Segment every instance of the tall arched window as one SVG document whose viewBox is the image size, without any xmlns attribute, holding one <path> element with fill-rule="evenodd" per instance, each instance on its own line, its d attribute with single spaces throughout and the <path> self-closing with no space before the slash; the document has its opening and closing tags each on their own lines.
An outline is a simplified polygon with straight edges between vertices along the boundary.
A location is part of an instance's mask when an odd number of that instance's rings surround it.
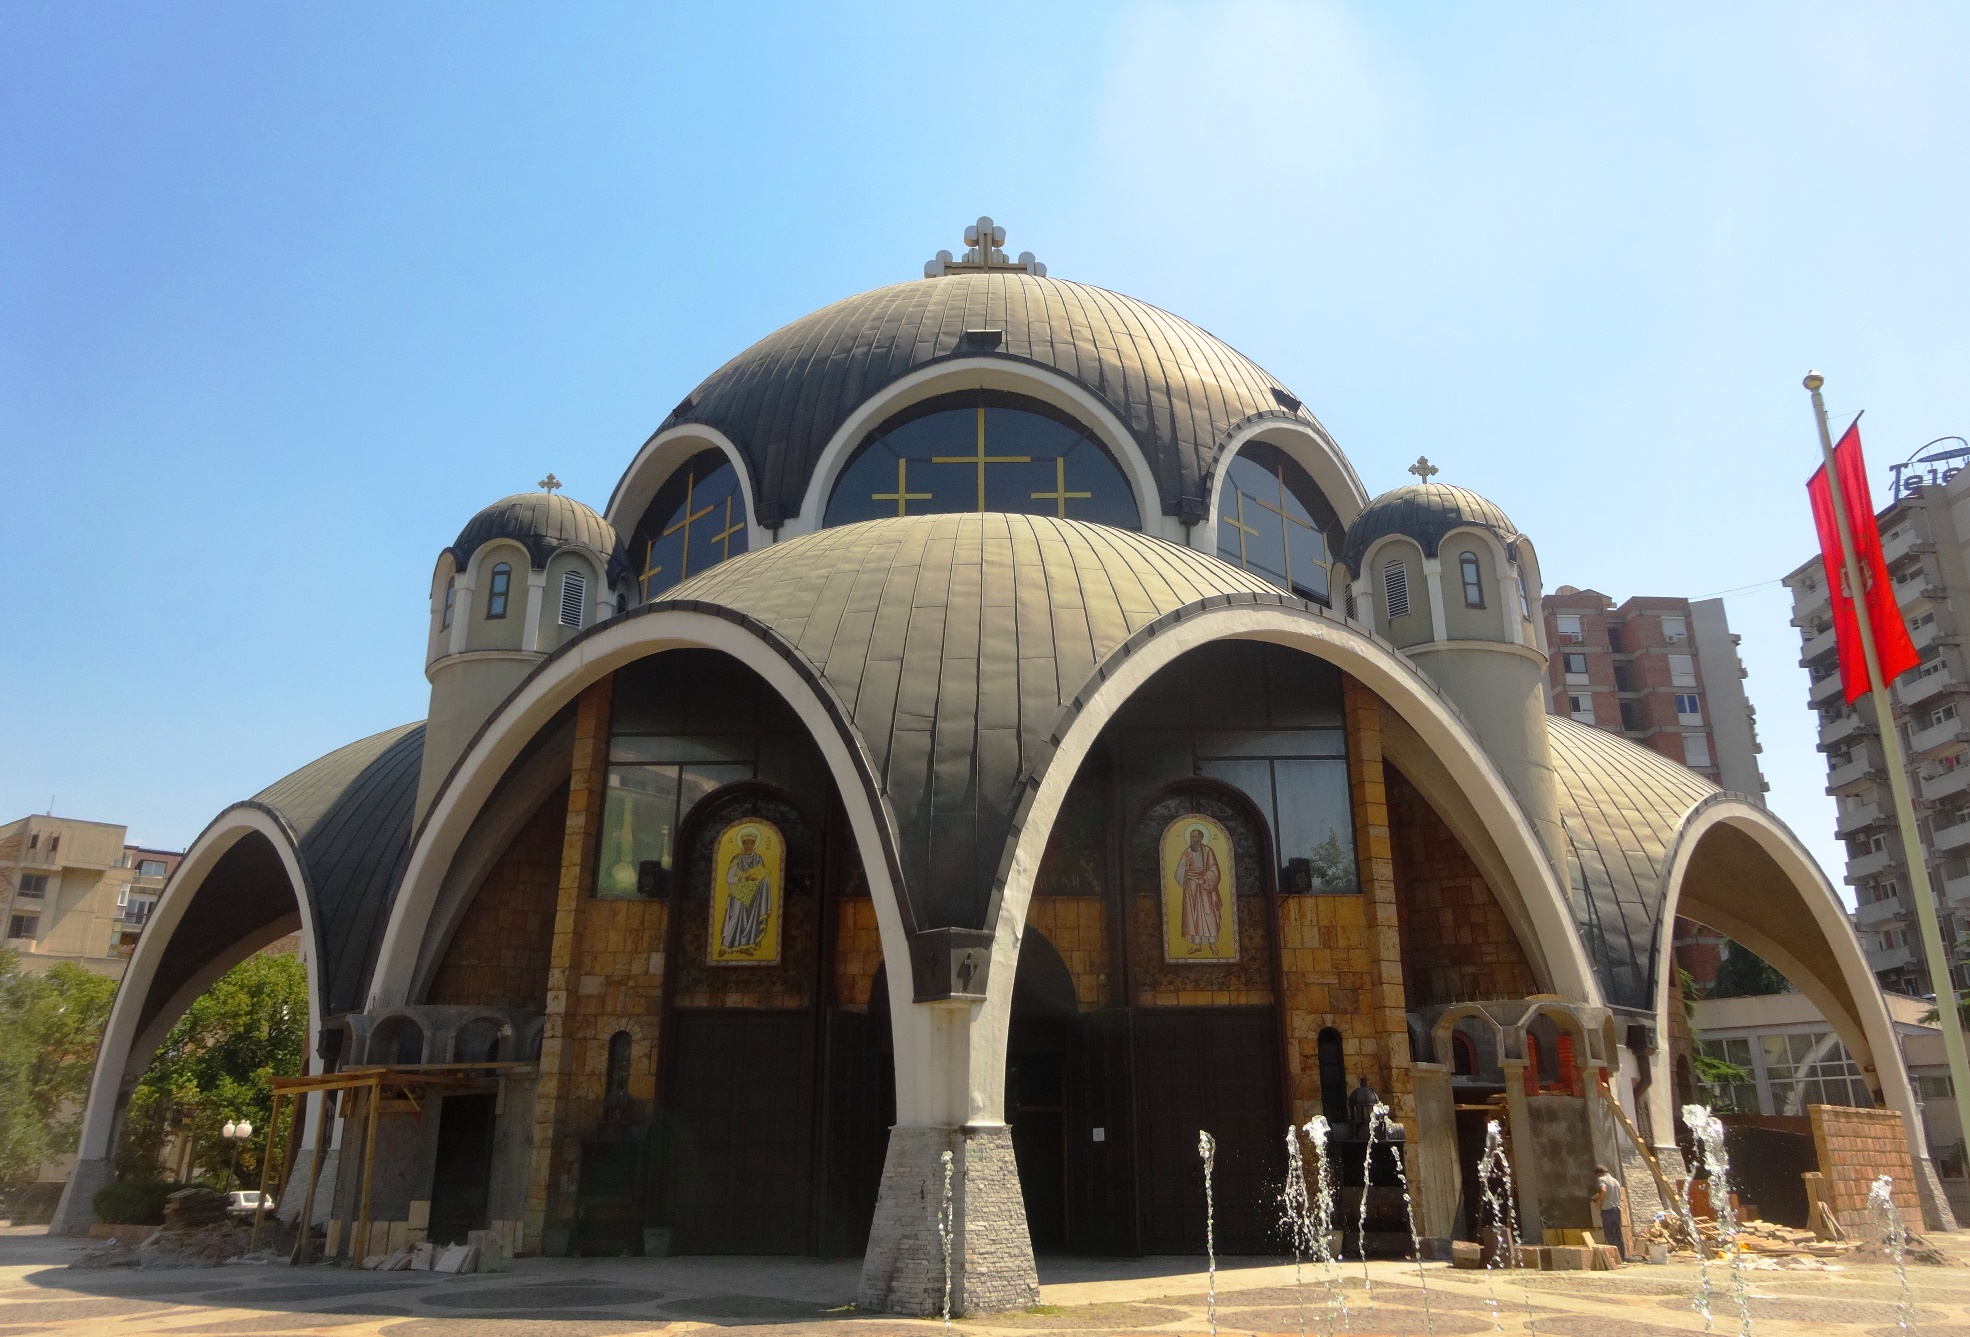
<svg viewBox="0 0 1970 1337">
<path fill-rule="evenodd" d="M 502 562 L 492 567 L 486 615 L 488 619 L 504 618 L 507 614 L 511 580 L 511 566 Z"/>
<path fill-rule="evenodd" d="M 1307 600 L 1329 602 L 1329 534 L 1338 534 L 1337 518 L 1320 490 L 1303 468 L 1280 448 L 1256 440 L 1243 446 L 1227 468 L 1217 504 L 1217 555 Z"/>
<path fill-rule="evenodd" d="M 441 628 L 449 629 L 452 624 L 456 593 L 456 575 L 448 578 L 443 601 Z"/>
<path fill-rule="evenodd" d="M 1320 1031 L 1317 1040 L 1317 1060 L 1321 1091 L 1322 1111 L 1331 1124 L 1341 1124 L 1347 1121 L 1348 1110 L 1343 1038 L 1337 1028 L 1329 1027 Z"/>
<path fill-rule="evenodd" d="M 692 457 L 661 486 L 631 536 L 628 551 L 645 601 L 724 560 L 748 551 L 747 511 L 739 474 L 721 450 L 707 449 Z"/>
<path fill-rule="evenodd" d="M 1475 1077 L 1478 1073 L 1478 1063 L 1475 1045 L 1469 1036 L 1459 1031 L 1453 1031 L 1451 1036 L 1452 1046 L 1453 1076 Z"/>
<path fill-rule="evenodd" d="M 1007 393 L 972 391 L 927 400 L 886 421 L 866 438 L 835 481 L 823 519 L 826 526 L 904 515 L 994 511 L 1049 515 L 1132 529 L 1141 527 L 1135 499 L 1121 470 L 1090 431 L 1050 406 Z"/>
<path fill-rule="evenodd" d="M 1459 561 L 1465 604 L 1468 608 L 1485 608 L 1483 584 L 1479 559 L 1475 553 L 1467 551 L 1461 554 Z"/>
</svg>

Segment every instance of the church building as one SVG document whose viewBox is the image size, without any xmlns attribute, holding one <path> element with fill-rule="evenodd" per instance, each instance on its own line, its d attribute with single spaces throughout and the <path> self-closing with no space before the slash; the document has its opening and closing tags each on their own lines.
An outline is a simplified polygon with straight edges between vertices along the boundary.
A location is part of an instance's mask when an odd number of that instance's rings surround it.
<svg viewBox="0 0 1970 1337">
<path fill-rule="evenodd" d="M 59 1228 L 85 1228 L 132 1088 L 175 1018 L 223 971 L 274 938 L 299 931 L 310 984 L 311 1060 L 281 1208 L 323 1222 L 332 1257 L 493 1231 L 518 1254 L 795 1254 L 862 1257 L 862 1307 L 928 1314 L 943 1301 L 946 1159 L 956 1309 L 979 1313 L 1036 1303 L 1035 1256 L 1202 1253 L 1205 1215 L 1198 1131 L 1214 1136 L 1217 1250 L 1274 1253 L 1287 1125 L 1326 1115 L 1343 1186 L 1359 1186 L 1374 1103 L 1401 1144 L 1426 1241 L 1478 1238 L 1477 1163 L 1492 1119 L 1506 1136 L 1526 1236 L 1591 1228 L 1595 1162 L 1617 1167 L 1644 1221 L 1679 1174 L 1671 922 L 1680 915 L 1750 946 L 1812 998 L 1904 1129 L 1925 1215 L 1945 1214 L 1889 1019 L 1837 895 L 1795 836 L 1762 807 L 1622 738 L 1548 714 L 1539 553 L 1501 507 L 1416 462 L 1407 481 L 1373 496 L 1309 406 L 1211 333 L 1142 301 L 1056 277 L 985 218 L 911 280 L 844 299 L 767 335 L 705 378 L 665 415 L 598 511 L 554 483 L 489 504 L 437 552 L 426 603 L 428 717 L 346 745 L 215 816 L 168 883 L 116 999 Z"/>
</svg>

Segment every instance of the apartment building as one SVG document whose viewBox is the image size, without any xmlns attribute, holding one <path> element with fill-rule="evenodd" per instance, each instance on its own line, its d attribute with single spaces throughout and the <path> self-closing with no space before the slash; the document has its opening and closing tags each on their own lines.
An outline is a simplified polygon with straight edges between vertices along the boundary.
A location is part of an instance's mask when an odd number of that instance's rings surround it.
<svg viewBox="0 0 1970 1337">
<path fill-rule="evenodd" d="M 71 961 L 110 978 L 121 978 L 125 963 L 181 854 L 125 844 L 127 829 L 118 825 L 36 814 L 0 826 L 0 920 L 6 927 L 0 946 L 15 951 L 25 969 L 41 972 L 61 961 Z"/>
<path fill-rule="evenodd" d="M 1965 550 L 1970 538 L 1970 475 L 1953 472 L 1908 479 L 1876 518 L 1895 595 L 1922 661 L 1890 687 L 1892 726 L 1901 732 L 1922 850 L 1936 896 L 1953 977 L 1959 988 L 1970 986 L 1964 933 L 1970 929 L 1970 733 L 1960 717 L 1970 679 L 1959 642 L 1959 617 L 1970 608 L 1970 572 Z M 1818 716 L 1819 747 L 1828 760 L 1827 792 L 1837 800 L 1837 832 L 1849 851 L 1844 879 L 1856 889 L 1856 929 L 1883 989 L 1921 997 L 1932 992 L 1884 765 L 1878 722 L 1870 696 L 1849 707 L 1844 703 L 1829 598 L 1817 553 L 1784 579 L 1793 596 L 1792 620 L 1802 637 L 1801 665 L 1810 673 L 1808 705 Z"/>
<path fill-rule="evenodd" d="M 1740 638 L 1729 630 L 1722 601 L 1636 595 L 1620 605 L 1598 591 L 1564 585 L 1541 600 L 1551 654 L 1548 665 L 1552 712 L 1626 737 L 1703 774 L 1723 788 L 1760 801 L 1769 787 L 1759 768 L 1755 713 L 1742 684 L 1747 674 L 1736 651 Z"/>
</svg>

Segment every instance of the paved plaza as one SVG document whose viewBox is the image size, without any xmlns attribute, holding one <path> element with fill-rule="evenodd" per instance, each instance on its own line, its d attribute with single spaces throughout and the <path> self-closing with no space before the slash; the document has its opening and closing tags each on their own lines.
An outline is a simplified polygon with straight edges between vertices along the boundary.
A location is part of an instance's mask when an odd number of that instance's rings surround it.
<svg viewBox="0 0 1970 1337">
<path fill-rule="evenodd" d="M 67 1334 L 386 1337 L 591 1337 L 717 1329 L 721 1335 L 878 1337 L 940 1331 L 940 1323 L 858 1314 L 850 1307 L 860 1262 L 799 1259 L 519 1260 L 507 1273 L 460 1277 L 239 1264 L 204 1270 L 74 1270 L 66 1267 L 88 1244 L 22 1228 L 0 1231 L 0 1337 Z M 1331 1330 L 1360 1336 L 1547 1332 L 1555 1337 L 1661 1337 L 1705 1330 L 1688 1302 L 1699 1280 L 1695 1265 L 1635 1266 L 1613 1274 L 1533 1274 L 1527 1283 L 1429 1266 L 1426 1291 L 1413 1264 L 1375 1263 L 1365 1284 L 1358 1264 L 1347 1268 L 1345 1328 L 1337 1314 Z M 1190 1257 L 1120 1261 L 1056 1260 L 1041 1262 L 1042 1304 L 1037 1309 L 954 1323 L 956 1330 L 979 1334 L 1210 1332 L 1205 1277 Z M 1862 1265 L 1828 1273 L 1753 1270 L 1748 1275 L 1752 1329 L 1759 1334 L 1890 1334 L 1898 1332 L 1897 1282 L 1891 1266 Z M 1236 1259 L 1219 1272 L 1217 1326 L 1224 1333 L 1299 1334 L 1303 1318 L 1290 1266 Z M 1970 1333 L 1970 1234 L 1941 1240 L 1956 1264 L 1911 1268 L 1914 1332 Z M 1317 1273 L 1310 1268 L 1304 1332 L 1330 1332 Z M 1735 1333 L 1739 1324 L 1722 1269 L 1716 1269 L 1715 1331 Z"/>
</svg>

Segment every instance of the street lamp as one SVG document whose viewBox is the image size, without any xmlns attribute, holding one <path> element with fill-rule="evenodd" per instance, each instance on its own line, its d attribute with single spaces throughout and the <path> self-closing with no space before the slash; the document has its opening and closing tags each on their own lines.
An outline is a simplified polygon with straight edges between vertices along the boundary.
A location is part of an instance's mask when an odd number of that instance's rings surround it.
<svg viewBox="0 0 1970 1337">
<path fill-rule="evenodd" d="M 222 1127 L 221 1134 L 232 1146 L 226 1183 L 226 1191 L 230 1193 L 240 1146 L 244 1142 L 252 1135 L 253 1128 L 250 1122 L 243 1120 L 235 1122 L 230 1120 Z"/>
</svg>

